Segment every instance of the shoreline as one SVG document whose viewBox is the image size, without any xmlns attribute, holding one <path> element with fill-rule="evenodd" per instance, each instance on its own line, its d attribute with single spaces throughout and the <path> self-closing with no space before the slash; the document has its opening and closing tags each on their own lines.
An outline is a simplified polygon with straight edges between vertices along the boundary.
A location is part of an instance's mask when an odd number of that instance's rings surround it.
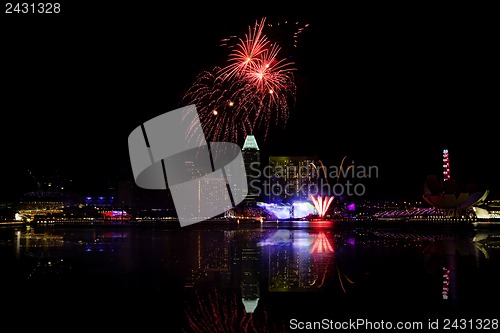
<svg viewBox="0 0 500 333">
<path fill-rule="evenodd" d="M 185 227 L 181 227 L 178 219 L 137 221 L 138 220 L 125 220 L 121 221 L 76 219 L 72 220 L 47 220 L 31 222 L 31 223 L 19 221 L 0 221 L 0 227 L 17 227 L 21 226 L 38 227 L 147 227 L 178 228 L 190 228 L 214 226 L 227 227 L 250 227 L 275 228 L 280 226 L 284 226 L 292 228 L 302 228 L 319 227 L 323 228 L 346 227 L 397 227 L 401 228 L 412 227 L 459 227 L 492 228 L 500 227 L 500 220 L 484 220 L 470 219 L 466 220 L 456 219 L 414 219 L 410 220 L 406 219 L 358 219 L 346 218 L 338 219 L 326 218 L 324 219 L 310 219 L 306 220 L 298 219 L 274 220 L 242 219 L 211 219 L 194 223 Z"/>
</svg>

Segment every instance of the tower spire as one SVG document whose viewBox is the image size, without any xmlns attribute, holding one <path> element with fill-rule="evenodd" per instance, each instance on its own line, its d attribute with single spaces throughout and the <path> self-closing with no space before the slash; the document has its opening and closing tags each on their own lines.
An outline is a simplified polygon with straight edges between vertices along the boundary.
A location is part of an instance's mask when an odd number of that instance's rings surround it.
<svg viewBox="0 0 500 333">
<path fill-rule="evenodd" d="M 247 135 L 245 139 L 244 144 L 242 149 L 244 150 L 248 150 L 250 149 L 255 150 L 259 150 L 259 148 L 258 146 L 254 135 Z"/>
<path fill-rule="evenodd" d="M 450 180 L 450 169 L 449 154 L 448 149 L 444 149 L 443 152 L 443 180 L 445 181 Z"/>
</svg>

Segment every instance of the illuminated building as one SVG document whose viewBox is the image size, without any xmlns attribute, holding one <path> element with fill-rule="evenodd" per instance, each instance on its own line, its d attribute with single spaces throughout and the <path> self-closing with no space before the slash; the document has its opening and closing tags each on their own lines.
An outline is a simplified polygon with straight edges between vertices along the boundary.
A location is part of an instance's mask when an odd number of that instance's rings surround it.
<svg viewBox="0 0 500 333">
<path fill-rule="evenodd" d="M 260 151 L 255 138 L 253 135 L 247 135 L 242 149 L 242 154 L 244 162 L 247 180 L 248 189 L 248 193 L 244 201 L 253 202 L 259 197 L 261 193 L 260 180 L 261 171 L 260 156 Z"/>
<path fill-rule="evenodd" d="M 458 182 L 450 177 L 450 172 L 449 153 L 446 148 L 443 152 L 443 180 L 441 183 L 435 175 L 429 175 L 426 180 L 424 186 L 424 193 L 423 198 L 429 205 L 440 210 L 444 215 L 444 217 L 451 217 L 468 218 L 475 215 L 471 207 L 483 204 L 489 194 L 489 190 L 483 190 L 479 189 L 472 183 L 460 189 Z"/>
<path fill-rule="evenodd" d="M 206 175 L 202 178 L 202 171 L 197 168 L 194 161 L 184 161 L 185 172 L 185 176 L 193 179 L 190 183 L 192 189 L 189 193 L 189 197 L 184 198 L 184 202 L 189 202 L 188 204 L 175 207 L 178 215 L 190 216 L 194 219 L 215 217 L 220 215 L 217 211 L 219 206 L 224 205 L 229 208 L 232 207 L 232 199 L 228 191 L 228 184 L 224 175 L 213 173 L 213 176 Z M 232 172 L 231 168 L 225 168 L 226 176 L 230 177 Z M 185 190 L 178 193 L 187 193 Z M 235 189 L 230 190 L 235 191 Z"/>
<path fill-rule="evenodd" d="M 266 212 L 270 219 L 278 219 L 303 218 L 313 215 L 317 214 L 316 208 L 310 202 L 300 201 L 294 201 L 296 202 L 286 204 L 280 203 L 270 203 L 258 202 L 257 206 L 262 208 Z"/>
<path fill-rule="evenodd" d="M 132 218 L 132 217 L 128 212 L 121 210 L 112 210 L 108 211 L 103 211 L 102 214 L 103 218 L 107 220 L 127 220 Z"/>
<path fill-rule="evenodd" d="M 309 193 L 317 194 L 318 191 L 317 182 L 319 174 L 313 166 L 316 164 L 316 157 L 312 156 L 269 156 L 269 169 L 264 172 L 266 179 L 266 187 L 268 202 L 272 203 L 281 202 L 289 202 L 297 200 L 309 201 Z"/>
<path fill-rule="evenodd" d="M 483 203 L 477 206 L 474 206 L 473 209 L 477 217 L 478 221 L 482 221 L 489 220 L 487 221 L 495 220 L 499 220 L 500 218 L 500 200 L 490 200 L 488 201 Z"/>
<path fill-rule="evenodd" d="M 62 213 L 64 208 L 67 203 L 67 199 L 59 191 L 36 191 L 24 194 L 17 206 L 17 212 L 25 221 L 32 221 L 37 216 L 46 216 L 48 215 Z"/>
<path fill-rule="evenodd" d="M 86 196 L 84 199 L 87 206 L 99 208 L 104 208 L 109 209 L 114 207 L 115 200 L 113 196 Z"/>
</svg>

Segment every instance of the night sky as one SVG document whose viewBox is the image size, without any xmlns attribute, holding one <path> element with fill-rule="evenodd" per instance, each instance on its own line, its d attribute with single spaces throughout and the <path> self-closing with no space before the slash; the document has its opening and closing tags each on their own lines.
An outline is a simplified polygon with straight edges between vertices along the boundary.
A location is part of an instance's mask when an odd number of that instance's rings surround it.
<svg viewBox="0 0 500 333">
<path fill-rule="evenodd" d="M 3 197 L 13 197 L 29 188 L 28 169 L 38 175 L 60 173 L 74 180 L 74 188 L 91 189 L 104 188 L 117 179 L 131 176 L 127 139 L 133 129 L 151 118 L 181 106 L 181 97 L 201 71 L 225 64 L 227 51 L 219 46 L 220 39 L 233 35 L 244 35 L 253 24 L 265 16 L 268 22 L 294 22 L 309 23 L 309 27 L 299 37 L 298 47 L 286 54 L 296 65 L 297 96 L 286 125 L 274 126 L 265 140 L 257 137 L 263 157 L 271 155 L 315 155 L 327 165 L 339 165 L 343 157 L 357 165 L 378 166 L 379 174 L 367 187 L 368 195 L 375 197 L 421 197 L 426 175 L 442 173 L 442 149 L 450 150 L 451 174 L 461 185 L 472 182 L 490 189 L 490 198 L 500 198 L 499 164 L 497 157 L 498 68 L 496 22 L 491 19 L 492 10 L 485 8 L 449 7 L 342 7 L 302 6 L 266 8 L 262 4 L 247 8 L 211 5 L 176 7 L 142 2 L 133 7 L 120 6 L 63 3 L 63 12 L 58 15 L 1 14 L 2 85 L 0 105 L 3 112 L 2 143 Z"/>
</svg>

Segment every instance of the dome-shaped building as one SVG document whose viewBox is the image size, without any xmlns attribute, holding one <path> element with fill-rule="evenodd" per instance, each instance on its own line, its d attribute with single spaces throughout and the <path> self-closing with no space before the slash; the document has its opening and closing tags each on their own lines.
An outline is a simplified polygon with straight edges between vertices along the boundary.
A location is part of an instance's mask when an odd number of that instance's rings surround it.
<svg viewBox="0 0 500 333">
<path fill-rule="evenodd" d="M 445 217 L 470 217 L 470 215 L 474 213 L 471 207 L 483 204 L 489 194 L 489 190 L 484 190 L 478 189 L 476 185 L 471 183 L 461 188 L 454 179 L 449 179 L 442 182 L 434 175 L 428 175 L 424 185 L 424 190 L 423 199 L 430 205 L 443 211 Z"/>
</svg>

